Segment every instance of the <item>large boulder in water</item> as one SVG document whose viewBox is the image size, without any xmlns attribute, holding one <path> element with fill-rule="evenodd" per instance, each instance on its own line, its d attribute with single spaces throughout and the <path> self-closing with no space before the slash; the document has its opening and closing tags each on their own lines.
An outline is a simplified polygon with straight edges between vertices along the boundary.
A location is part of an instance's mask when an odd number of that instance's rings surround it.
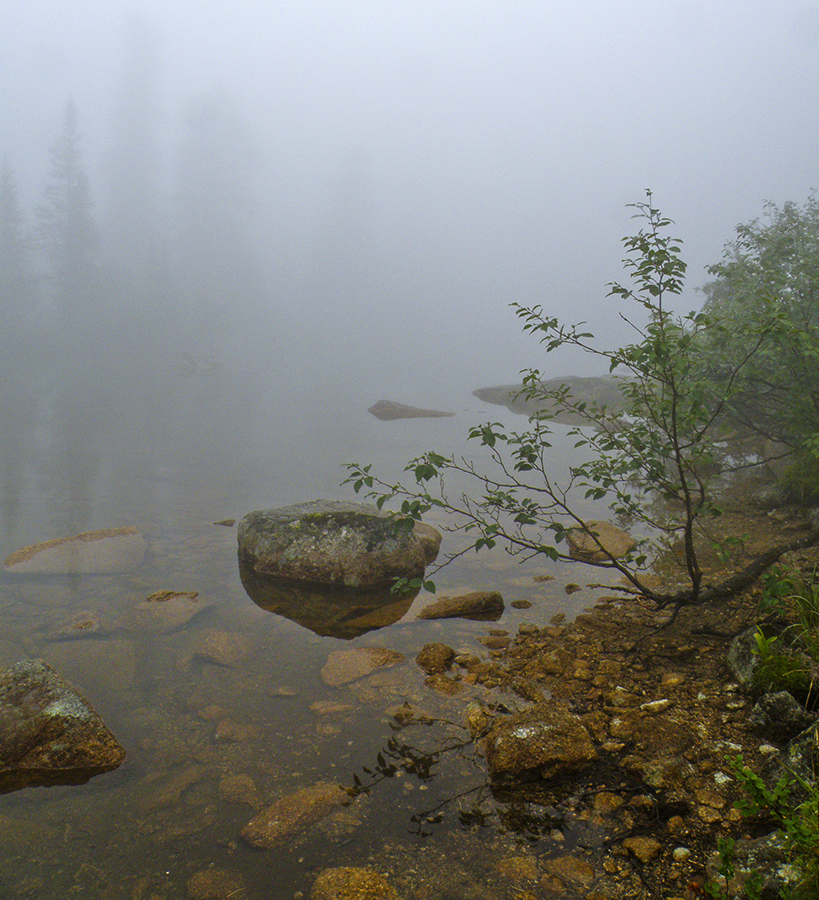
<svg viewBox="0 0 819 900">
<path fill-rule="evenodd" d="M 240 521 L 238 529 L 239 555 L 260 574 L 298 581 L 370 589 L 388 586 L 398 577 L 417 578 L 422 577 L 426 565 L 435 558 L 440 540 L 430 541 L 429 526 L 424 526 L 422 535 L 416 534 L 413 520 L 391 516 L 373 506 L 337 501 L 318 500 L 281 508 L 251 512 Z"/>
<path fill-rule="evenodd" d="M 0 794 L 29 786 L 83 783 L 95 775 L 117 768 L 125 757 L 125 752 L 90 705 L 47 664 L 39 659 L 19 662 L 0 674 Z"/>
</svg>

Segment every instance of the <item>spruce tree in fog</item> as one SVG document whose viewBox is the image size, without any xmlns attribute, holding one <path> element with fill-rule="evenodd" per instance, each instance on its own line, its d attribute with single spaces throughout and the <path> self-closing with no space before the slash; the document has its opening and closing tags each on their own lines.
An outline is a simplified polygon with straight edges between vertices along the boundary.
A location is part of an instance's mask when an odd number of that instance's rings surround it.
<svg viewBox="0 0 819 900">
<path fill-rule="evenodd" d="M 156 199 L 157 195 L 157 155 L 156 124 L 158 115 L 157 88 L 157 56 L 154 37 L 150 26 L 139 17 L 129 21 L 124 37 L 123 70 L 115 95 L 111 127 L 111 144 L 106 167 L 106 189 L 105 238 L 106 250 L 117 270 L 138 283 L 144 283 L 156 266 L 158 251 Z"/>
<path fill-rule="evenodd" d="M 258 273 L 252 234 L 255 215 L 254 190 L 257 156 L 249 129 L 235 105 L 228 97 L 208 93 L 189 102 L 185 117 L 186 132 L 178 158 L 178 185 L 176 197 L 178 214 L 178 259 L 183 293 L 195 326 L 204 329 L 203 336 L 208 340 L 224 332 L 237 318 L 258 290 Z"/>
<path fill-rule="evenodd" d="M 0 178 L 0 322 L 4 332 L 18 328 L 35 300 L 35 284 L 30 265 L 30 247 L 23 212 L 20 205 L 18 185 L 7 158 L 4 158 Z"/>
<path fill-rule="evenodd" d="M 73 100 L 69 99 L 64 115 L 61 132 L 51 151 L 51 162 L 48 181 L 44 190 L 42 203 L 37 210 L 39 243 L 44 256 L 45 267 L 53 288 L 53 296 L 64 315 L 73 316 L 80 311 L 78 304 L 85 300 L 86 309 L 95 305 L 95 253 L 98 241 L 98 235 L 92 212 L 92 203 L 87 175 L 83 165 L 77 112 Z"/>
</svg>

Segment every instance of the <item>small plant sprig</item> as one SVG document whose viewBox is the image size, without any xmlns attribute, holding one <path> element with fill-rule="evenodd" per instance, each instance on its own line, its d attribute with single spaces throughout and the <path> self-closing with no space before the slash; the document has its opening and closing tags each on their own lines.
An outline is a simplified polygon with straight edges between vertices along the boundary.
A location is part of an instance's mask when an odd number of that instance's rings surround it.
<svg viewBox="0 0 819 900">
<path fill-rule="evenodd" d="M 772 787 L 746 765 L 741 754 L 728 758 L 728 762 L 745 794 L 735 805 L 745 817 L 767 816 L 772 819 L 782 837 L 792 876 L 781 895 L 785 900 L 814 900 L 819 894 L 819 788 L 815 781 L 810 782 L 791 771 L 786 771 Z M 720 862 L 718 867 L 719 879 L 709 882 L 704 888 L 710 897 L 728 900 L 737 871 L 736 862 L 736 842 L 729 838 L 720 840 L 718 847 Z M 750 900 L 759 900 L 764 879 L 760 872 L 752 872 L 746 877 L 742 886 L 743 895 Z M 794 797 L 798 794 L 805 798 L 796 803 Z"/>
</svg>

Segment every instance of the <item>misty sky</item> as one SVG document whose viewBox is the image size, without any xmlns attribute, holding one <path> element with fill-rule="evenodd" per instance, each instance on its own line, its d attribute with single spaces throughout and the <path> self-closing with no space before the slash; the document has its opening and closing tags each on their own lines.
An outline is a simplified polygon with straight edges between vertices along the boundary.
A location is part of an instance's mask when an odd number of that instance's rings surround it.
<svg viewBox="0 0 819 900">
<path fill-rule="evenodd" d="M 259 156 L 260 258 L 285 292 L 338 217 L 359 233 L 359 245 L 391 264 L 377 291 L 359 301 L 340 290 L 336 309 L 330 270 L 323 307 L 336 337 L 385 362 L 397 339 L 416 349 L 417 368 L 451 370 L 472 386 L 512 379 L 522 366 L 541 362 L 506 306 L 515 299 L 609 328 L 616 306 L 603 300 L 607 281 L 620 277 L 620 238 L 632 228 L 625 204 L 641 200 L 648 186 L 685 241 L 690 285 L 703 283 L 703 266 L 717 260 L 736 224 L 761 215 L 763 200 L 802 202 L 819 180 L 819 3 L 806 0 L 677 0 L 586 0 L 582 3 L 353 0 L 191 0 L 137 4 L 115 0 L 5 0 L 0 46 L 0 154 L 7 153 L 30 207 L 36 204 L 66 98 L 72 94 L 81 117 L 85 151 L 98 211 L 106 210 L 104 168 L 115 88 L 121 75 L 124 27 L 131 16 L 139 15 L 153 30 L 159 62 L 158 104 L 163 176 L 171 184 L 180 119 L 191 97 L 214 91 L 231 97 L 249 125 Z"/>
</svg>

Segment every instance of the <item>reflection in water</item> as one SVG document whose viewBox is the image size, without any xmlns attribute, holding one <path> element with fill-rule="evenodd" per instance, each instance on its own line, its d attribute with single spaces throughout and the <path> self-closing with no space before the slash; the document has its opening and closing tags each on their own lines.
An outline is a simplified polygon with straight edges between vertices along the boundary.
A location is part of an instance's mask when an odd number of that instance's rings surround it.
<svg viewBox="0 0 819 900">
<path fill-rule="evenodd" d="M 239 558 L 239 570 L 242 584 L 249 597 L 260 607 L 291 620 L 318 635 L 350 640 L 371 631 L 396 623 L 409 611 L 417 592 L 396 594 L 387 589 L 378 591 L 364 591 L 348 588 L 288 581 L 261 575 L 255 572 L 250 564 Z"/>
</svg>

